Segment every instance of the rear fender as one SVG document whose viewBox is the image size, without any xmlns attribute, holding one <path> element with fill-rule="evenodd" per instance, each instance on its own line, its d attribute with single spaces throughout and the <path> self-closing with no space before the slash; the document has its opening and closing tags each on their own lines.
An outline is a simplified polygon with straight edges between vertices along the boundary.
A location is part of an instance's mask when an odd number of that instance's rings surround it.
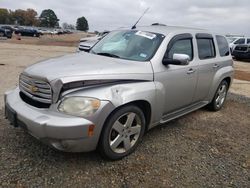
<svg viewBox="0 0 250 188">
<path fill-rule="evenodd" d="M 230 78 L 230 84 L 232 84 L 234 71 L 232 66 L 226 66 L 228 67 L 224 67 L 218 70 L 215 75 L 211 86 L 212 86 L 209 92 L 208 98 L 207 100 L 211 102 L 212 101 L 216 91 L 219 86 L 220 83 L 226 78 Z"/>
</svg>

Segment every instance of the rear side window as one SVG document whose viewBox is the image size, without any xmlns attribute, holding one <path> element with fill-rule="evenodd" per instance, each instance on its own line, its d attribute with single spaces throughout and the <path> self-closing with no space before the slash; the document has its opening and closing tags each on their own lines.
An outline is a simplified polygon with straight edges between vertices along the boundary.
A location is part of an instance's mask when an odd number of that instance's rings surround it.
<svg viewBox="0 0 250 188">
<path fill-rule="evenodd" d="M 216 38 L 219 49 L 220 56 L 228 56 L 229 54 L 229 46 L 227 41 L 225 37 L 217 35 Z"/>
<path fill-rule="evenodd" d="M 197 38 L 198 52 L 200 60 L 201 59 L 207 59 L 212 58 L 216 56 L 215 54 L 215 50 L 214 43 L 212 38 Z"/>
<path fill-rule="evenodd" d="M 236 44 L 245 44 L 245 39 L 243 38 L 241 38 L 237 40 L 233 43 Z"/>
<path fill-rule="evenodd" d="M 173 55 L 176 54 L 184 54 L 189 55 L 190 58 L 193 59 L 193 54 L 192 39 L 182 39 L 177 41 L 173 44 L 173 45 L 169 51 L 168 56 L 169 58 L 173 58 Z"/>
<path fill-rule="evenodd" d="M 250 44 L 250 38 L 247 39 L 247 44 Z"/>
</svg>

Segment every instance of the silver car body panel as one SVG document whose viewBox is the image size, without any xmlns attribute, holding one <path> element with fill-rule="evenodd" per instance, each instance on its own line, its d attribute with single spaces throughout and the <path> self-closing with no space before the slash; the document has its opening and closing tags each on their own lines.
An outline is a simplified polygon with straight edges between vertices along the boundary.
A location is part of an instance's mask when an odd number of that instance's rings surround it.
<svg viewBox="0 0 250 188">
<path fill-rule="evenodd" d="M 101 101 L 101 106 L 99 110 L 91 117 L 86 118 L 76 117 L 60 113 L 57 109 L 58 104 L 51 105 L 49 109 L 41 109 L 33 107 L 29 105 L 22 100 L 19 95 L 19 87 L 14 90 L 6 93 L 5 98 L 5 103 L 9 106 L 14 109 L 17 114 L 17 118 L 19 122 L 27 132 L 36 138 L 60 150 L 71 152 L 86 151 L 90 151 L 96 148 L 102 128 L 104 122 L 106 118 L 115 108 L 109 101 Z M 88 126 L 95 124 L 95 134 L 91 137 L 88 136 Z M 62 149 L 62 144 L 66 145 Z"/>
<path fill-rule="evenodd" d="M 38 63 L 29 67 L 24 70 L 24 74 L 29 76 L 38 78 L 45 79 L 50 82 L 56 79 L 67 80 L 72 80 L 75 78 L 84 76 L 87 80 L 96 79 L 103 79 L 104 74 L 108 77 L 117 77 L 116 74 L 121 76 L 118 78 L 124 77 L 124 79 L 133 78 L 134 76 L 143 78 L 153 80 L 153 74 L 151 64 L 147 62 L 128 61 L 128 60 L 106 57 L 83 52 L 50 59 L 43 62 Z"/>
<path fill-rule="evenodd" d="M 53 96 L 53 100 L 55 103 L 58 99 L 63 84 L 73 82 L 79 81 L 96 80 L 118 80 L 153 80 L 153 71 L 150 62 L 142 62 L 130 61 L 119 59 L 100 56 L 83 52 L 71 55 L 64 56 L 57 58 L 52 59 L 33 65 L 27 68 L 23 73 L 27 76 L 43 80 L 50 82 L 54 94 Z"/>
<path fill-rule="evenodd" d="M 40 139 L 45 139 L 49 145 L 65 151 L 87 151 L 94 150 L 97 146 L 100 135 L 106 120 L 114 110 L 124 105 L 138 101 L 143 101 L 149 104 L 151 111 L 151 115 L 149 125 L 149 129 L 158 124 L 163 123 L 202 107 L 211 101 L 221 81 L 226 78 L 233 81 L 233 62 L 231 56 L 220 57 L 216 40 L 214 36 L 216 54 L 215 58 L 204 60 L 200 60 L 198 56 L 197 42 L 195 37 L 196 33 L 211 33 L 204 30 L 198 29 L 178 27 L 153 26 L 149 27 L 138 27 L 137 30 L 159 33 L 165 35 L 165 37 L 152 59 L 146 62 L 140 62 L 101 56 L 84 52 L 52 59 L 30 66 L 22 73 L 27 76 L 48 82 L 51 86 L 53 93 L 53 100 L 51 106 L 47 109 L 39 109 L 25 103 L 19 96 L 19 88 L 6 94 L 6 103 L 17 112 L 18 116 L 27 126 L 32 135 Z M 172 65 L 166 66 L 162 64 L 162 60 L 167 48 L 168 44 L 173 37 L 184 33 L 188 33 L 192 35 L 194 56 L 191 62 L 186 66 Z M 96 98 L 100 100 L 102 105 L 98 111 L 91 117 L 84 118 L 74 117 L 58 112 L 57 107 L 65 97 L 79 96 Z M 63 86 L 68 83 L 78 82 L 83 81 L 83 86 L 79 88 L 70 88 L 64 91 Z M 86 137 L 86 129 L 91 123 L 96 125 L 95 133 L 93 137 Z M 64 148 L 60 140 L 66 140 L 67 144 Z M 83 130 L 82 135 L 79 135 L 80 129 Z M 56 145 L 52 140 L 57 140 Z M 59 131 L 62 127 L 67 128 Z M 65 133 L 69 130 L 69 134 Z"/>
</svg>

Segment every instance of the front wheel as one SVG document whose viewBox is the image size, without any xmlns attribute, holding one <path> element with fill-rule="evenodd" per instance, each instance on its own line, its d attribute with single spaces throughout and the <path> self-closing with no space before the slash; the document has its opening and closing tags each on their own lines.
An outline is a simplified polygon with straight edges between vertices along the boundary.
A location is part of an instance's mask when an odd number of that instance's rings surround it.
<svg viewBox="0 0 250 188">
<path fill-rule="evenodd" d="M 112 114 L 105 124 L 99 143 L 99 150 L 102 156 L 109 159 L 113 160 L 117 160 L 122 158 L 128 155 L 133 152 L 142 138 L 145 131 L 145 118 L 143 113 L 140 108 L 133 105 L 128 105 L 130 106 L 125 106 L 119 109 Z"/>
<path fill-rule="evenodd" d="M 212 101 L 209 105 L 208 103 L 208 108 L 213 111 L 217 111 L 221 109 L 223 106 L 224 105 L 228 90 L 228 84 L 224 79 L 220 84 L 217 90 L 216 91 L 216 92 Z"/>
</svg>

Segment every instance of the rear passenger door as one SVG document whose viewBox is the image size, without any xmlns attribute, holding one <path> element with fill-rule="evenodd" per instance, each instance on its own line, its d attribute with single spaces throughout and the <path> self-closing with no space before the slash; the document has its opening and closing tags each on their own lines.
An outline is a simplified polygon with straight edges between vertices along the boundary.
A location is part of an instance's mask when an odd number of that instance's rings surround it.
<svg viewBox="0 0 250 188">
<path fill-rule="evenodd" d="M 216 57 L 215 41 L 212 35 L 203 33 L 199 33 L 197 34 L 196 35 L 196 44 L 197 44 L 199 64 L 198 69 L 198 78 L 196 90 L 194 97 L 194 102 L 204 101 L 208 95 L 215 73 L 220 67 L 220 64 Z"/>
</svg>

